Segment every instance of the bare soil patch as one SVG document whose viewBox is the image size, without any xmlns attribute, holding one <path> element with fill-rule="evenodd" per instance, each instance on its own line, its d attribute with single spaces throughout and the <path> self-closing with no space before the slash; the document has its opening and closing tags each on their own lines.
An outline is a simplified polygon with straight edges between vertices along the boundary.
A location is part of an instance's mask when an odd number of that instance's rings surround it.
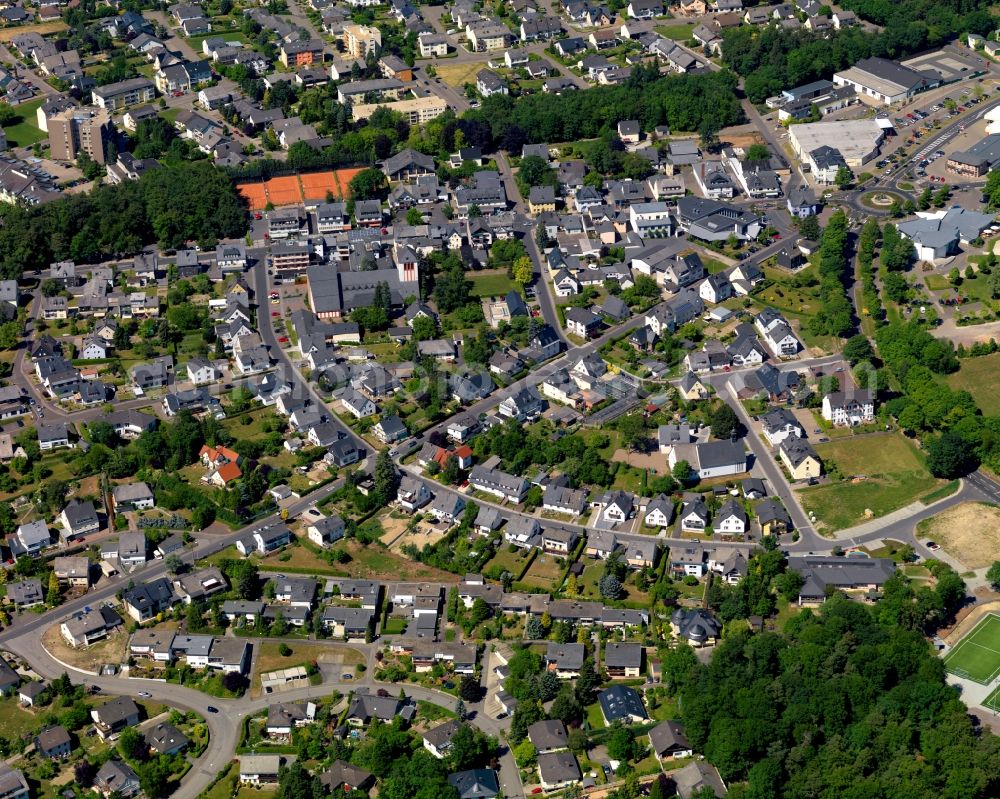
<svg viewBox="0 0 1000 799">
<path fill-rule="evenodd" d="M 124 662 L 128 637 L 126 630 L 120 630 L 104 640 L 96 643 L 87 648 L 74 648 L 69 646 L 62 637 L 58 623 L 48 628 L 43 634 L 42 642 L 47 651 L 55 658 L 71 666 L 85 671 L 96 672 L 106 663 L 118 664 Z"/>
<path fill-rule="evenodd" d="M 1000 508 L 990 505 L 968 502 L 955 506 L 921 523 L 918 529 L 919 534 L 935 541 L 951 556 L 971 570 L 988 567 L 995 559 L 1000 547 Z"/>
<path fill-rule="evenodd" d="M 640 453 L 619 448 L 615 450 L 611 460 L 615 461 L 625 463 L 631 466 L 642 469 L 655 469 L 663 472 L 667 471 L 666 457 L 657 451 L 648 453 Z"/>
</svg>

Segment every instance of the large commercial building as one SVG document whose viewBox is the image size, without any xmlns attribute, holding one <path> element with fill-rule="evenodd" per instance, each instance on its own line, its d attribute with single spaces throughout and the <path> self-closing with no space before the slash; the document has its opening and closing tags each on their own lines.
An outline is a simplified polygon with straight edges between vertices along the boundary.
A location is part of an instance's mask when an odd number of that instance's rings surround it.
<svg viewBox="0 0 1000 799">
<path fill-rule="evenodd" d="M 430 96 L 394 102 L 377 104 L 362 104 L 352 106 L 352 115 L 354 120 L 368 119 L 378 109 L 383 108 L 401 114 L 412 125 L 425 123 L 443 114 L 448 107 L 446 101 L 436 96 Z"/>
<path fill-rule="evenodd" d="M 1000 133 L 991 133 L 967 150 L 954 152 L 948 158 L 946 165 L 947 170 L 956 174 L 972 177 L 979 177 L 987 174 L 994 165 L 1000 161 Z"/>
<path fill-rule="evenodd" d="M 106 164 L 107 145 L 113 136 L 113 129 L 110 112 L 105 109 L 81 108 L 70 108 L 53 116 L 48 119 L 48 128 L 51 158 L 60 161 L 75 161 L 83 152 L 98 164 Z"/>
<path fill-rule="evenodd" d="M 936 87 L 941 83 L 941 76 L 933 70 L 915 70 L 883 58 L 868 58 L 860 61 L 850 68 L 834 74 L 833 81 L 836 86 L 852 86 L 861 100 L 874 105 L 886 105 L 902 101 L 919 92 Z"/>
<path fill-rule="evenodd" d="M 831 151 L 836 152 L 847 167 L 857 170 L 877 156 L 885 134 L 883 128 L 874 119 L 857 119 L 853 120 L 833 121 L 794 125 L 789 128 L 789 140 L 797 157 L 814 172 L 820 182 L 831 182 L 825 176 L 833 159 L 828 157 Z"/>
<path fill-rule="evenodd" d="M 948 257 L 956 252 L 960 243 L 967 245 L 980 236 L 985 229 L 993 223 L 993 215 L 968 211 L 956 205 L 944 211 L 918 212 L 917 218 L 911 221 L 901 222 L 897 225 L 900 234 L 913 242 L 917 259 L 930 262 Z"/>
<path fill-rule="evenodd" d="M 354 309 L 372 306 L 378 285 L 383 284 L 388 287 L 392 306 L 401 307 L 406 299 L 420 294 L 418 281 L 401 281 L 402 271 L 398 268 L 359 272 L 340 272 L 328 265 L 315 265 L 308 268 L 309 300 L 314 313 L 321 320 L 335 320 L 349 316 Z"/>
</svg>

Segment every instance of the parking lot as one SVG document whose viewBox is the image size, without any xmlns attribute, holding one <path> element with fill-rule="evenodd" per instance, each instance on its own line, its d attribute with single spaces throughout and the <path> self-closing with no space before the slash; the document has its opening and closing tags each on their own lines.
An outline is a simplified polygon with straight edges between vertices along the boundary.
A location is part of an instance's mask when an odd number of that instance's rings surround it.
<svg viewBox="0 0 1000 799">
<path fill-rule="evenodd" d="M 940 183 L 959 184 L 971 180 L 945 171 L 946 154 L 959 150 L 966 149 L 982 137 L 985 123 L 975 118 L 986 104 L 995 100 L 997 87 L 994 80 L 980 79 L 973 83 L 952 87 L 915 98 L 913 104 L 891 115 L 897 134 L 895 141 L 882 147 L 886 156 L 875 163 L 878 174 L 888 176 L 901 166 L 907 167 L 906 178 L 919 181 L 926 180 L 931 184 Z M 943 128 L 960 120 L 963 116 L 968 118 L 968 132 L 964 128 L 964 121 L 958 135 L 943 143 L 938 143 Z"/>
</svg>

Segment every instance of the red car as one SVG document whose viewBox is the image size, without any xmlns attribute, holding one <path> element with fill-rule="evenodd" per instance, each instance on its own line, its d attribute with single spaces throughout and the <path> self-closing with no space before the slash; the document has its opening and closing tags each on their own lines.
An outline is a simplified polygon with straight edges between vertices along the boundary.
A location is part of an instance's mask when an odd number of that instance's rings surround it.
<svg viewBox="0 0 1000 799">
<path fill-rule="evenodd" d="M 261 220 L 263 215 L 259 212 L 255 212 L 254 215 L 254 219 L 257 220 Z"/>
<path fill-rule="evenodd" d="M 271 314 L 272 317 L 279 317 L 280 315 L 281 314 L 277 311 L 273 311 Z"/>
<path fill-rule="evenodd" d="M 282 336 L 277 339 L 279 343 L 288 343 L 289 340 L 287 336 Z"/>
</svg>

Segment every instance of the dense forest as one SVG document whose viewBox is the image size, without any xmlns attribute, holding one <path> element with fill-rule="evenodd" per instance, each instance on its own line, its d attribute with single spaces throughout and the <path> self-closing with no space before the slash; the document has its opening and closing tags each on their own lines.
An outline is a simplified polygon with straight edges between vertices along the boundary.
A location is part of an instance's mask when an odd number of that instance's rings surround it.
<svg viewBox="0 0 1000 799">
<path fill-rule="evenodd" d="M 54 261 L 92 262 L 131 255 L 154 242 L 165 248 L 176 248 L 189 241 L 212 246 L 217 239 L 240 236 L 246 231 L 245 209 L 226 174 L 205 161 L 148 171 L 140 180 L 96 187 L 88 194 L 68 195 L 57 201 L 30 208 L 4 204 L 0 212 L 0 273 L 5 278 L 18 278 L 22 272 L 46 268 Z"/>
<path fill-rule="evenodd" d="M 665 124 L 673 131 L 696 131 L 705 135 L 745 120 L 736 92 L 736 77 L 727 72 L 660 76 L 657 67 L 636 65 L 629 79 L 619 86 L 600 86 L 556 96 L 539 93 L 517 97 L 496 95 L 485 99 L 480 108 L 463 113 L 463 123 L 485 122 L 489 127 L 494 145 L 515 152 L 526 142 L 564 142 L 596 137 L 623 119 L 638 119 L 644 131 Z"/>
<path fill-rule="evenodd" d="M 735 634 L 719 644 L 709 665 L 693 665 L 681 679 L 681 706 L 687 734 L 695 750 L 704 753 L 731 786 L 730 799 L 812 799 L 816 797 L 918 799 L 983 799 L 1000 795 L 1000 739 L 989 734 L 979 738 L 954 690 L 945 684 L 942 662 L 933 656 L 923 636 L 881 603 L 873 609 L 840 597 L 828 601 L 816 615 L 806 610 L 789 622 L 783 633 Z"/>
<path fill-rule="evenodd" d="M 887 0 L 844 0 L 840 5 L 855 12 L 860 17 L 885 27 L 878 33 L 854 27 L 817 35 L 803 29 L 792 30 L 771 26 L 762 29 L 752 26 L 740 26 L 723 31 L 723 63 L 745 78 L 745 92 L 752 102 L 759 103 L 785 89 L 823 78 L 829 79 L 835 71 L 843 69 L 866 57 L 903 58 L 926 49 L 941 46 L 965 31 L 987 35 L 997 28 L 997 23 L 985 9 L 988 4 L 977 2 L 918 0 L 891 2 Z"/>
</svg>

